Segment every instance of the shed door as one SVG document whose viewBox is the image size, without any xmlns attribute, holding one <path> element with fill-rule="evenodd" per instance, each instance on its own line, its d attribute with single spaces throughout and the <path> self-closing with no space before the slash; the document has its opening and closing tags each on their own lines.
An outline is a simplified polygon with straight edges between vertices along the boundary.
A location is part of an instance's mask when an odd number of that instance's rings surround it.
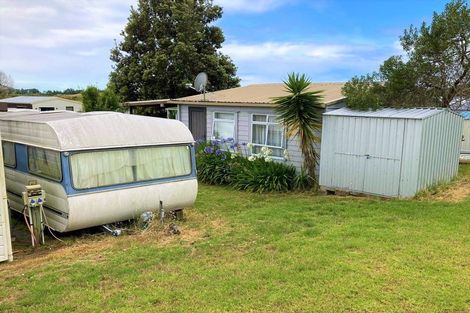
<svg viewBox="0 0 470 313">
<path fill-rule="evenodd" d="M 363 191 L 366 193 L 388 196 L 399 196 L 399 191 L 401 172 L 401 163 L 404 140 L 404 136 L 405 120 L 393 119 L 384 119 L 377 122 L 377 127 L 372 129 L 370 134 L 367 151 L 365 156 L 365 163 L 364 184 Z"/>
<path fill-rule="evenodd" d="M 206 121 L 207 117 L 206 116 L 206 108 L 202 107 L 189 107 L 189 128 L 195 140 L 206 140 L 206 130 L 207 132 Z"/>
</svg>

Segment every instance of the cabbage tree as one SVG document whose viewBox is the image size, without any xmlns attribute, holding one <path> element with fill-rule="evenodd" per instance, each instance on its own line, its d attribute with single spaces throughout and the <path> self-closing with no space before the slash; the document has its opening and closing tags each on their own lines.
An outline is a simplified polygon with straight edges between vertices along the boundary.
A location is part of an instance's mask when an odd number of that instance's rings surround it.
<svg viewBox="0 0 470 313">
<path fill-rule="evenodd" d="M 293 73 L 288 75 L 288 79 L 284 81 L 285 87 L 286 95 L 272 99 L 276 105 L 275 110 L 279 119 L 284 126 L 288 137 L 298 137 L 304 160 L 304 166 L 311 177 L 315 179 L 315 170 L 318 163 L 319 156 L 315 146 L 318 146 L 320 142 L 320 135 L 323 109 L 323 98 L 320 91 L 310 91 L 309 89 L 311 82 L 309 78 L 304 74 Z"/>
</svg>

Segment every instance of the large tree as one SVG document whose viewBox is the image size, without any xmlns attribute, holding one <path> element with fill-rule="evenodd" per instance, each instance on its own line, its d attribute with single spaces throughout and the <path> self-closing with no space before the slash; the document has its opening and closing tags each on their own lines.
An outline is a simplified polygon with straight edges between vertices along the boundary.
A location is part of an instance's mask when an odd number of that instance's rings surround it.
<svg viewBox="0 0 470 313">
<path fill-rule="evenodd" d="M 166 98 L 173 98 L 187 95 L 186 83 L 192 82 L 198 72 L 205 71 L 209 78 L 208 90 L 218 90 L 238 86 L 240 80 L 236 75 L 236 68 L 229 57 L 221 53 L 219 49 L 224 41 L 222 30 L 213 23 L 222 16 L 222 8 L 213 4 L 211 0 L 139 0 L 136 8 L 132 7 L 127 25 L 121 34 L 124 38 L 111 52 L 111 59 L 114 63 L 113 70 L 110 76 L 110 81 L 116 91 L 124 101 Z"/>
<path fill-rule="evenodd" d="M 14 83 L 12 77 L 4 72 L 0 70 L 0 98 L 3 98 L 9 95 L 9 94 L 13 89 Z"/>
<path fill-rule="evenodd" d="M 470 10 L 465 0 L 454 0 L 446 5 L 444 12 L 440 13 L 434 13 L 431 25 L 423 22 L 421 27 L 410 26 L 399 39 L 405 53 L 405 56 L 392 56 L 381 65 L 379 72 L 351 79 L 345 86 L 343 90 L 349 106 L 358 109 L 376 108 L 383 106 L 399 107 L 424 106 L 448 107 L 457 109 L 470 100 Z"/>
</svg>

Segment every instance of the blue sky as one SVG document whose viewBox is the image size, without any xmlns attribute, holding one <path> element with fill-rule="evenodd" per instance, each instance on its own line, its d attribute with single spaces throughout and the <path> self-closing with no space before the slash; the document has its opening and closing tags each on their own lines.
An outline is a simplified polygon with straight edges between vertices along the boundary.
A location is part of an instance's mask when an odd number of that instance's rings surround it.
<svg viewBox="0 0 470 313">
<path fill-rule="evenodd" d="M 309 0 L 214 0 L 224 8 L 224 15 L 216 24 L 223 29 L 226 39 L 222 51 L 232 57 L 243 85 L 267 82 L 280 82 L 292 71 L 306 73 L 314 82 L 337 81 L 347 81 L 351 76 L 376 70 L 382 61 L 392 55 L 401 53 L 398 38 L 410 24 L 419 25 L 424 21 L 430 22 L 434 11 L 442 12 L 447 1 L 435 0 Z M 127 20 L 130 5 L 135 5 L 136 0 L 72 0 L 0 0 L 0 70 L 12 76 L 16 88 L 60 89 L 85 87 L 91 84 L 102 88 L 106 85 L 111 67 L 109 52 Z"/>
</svg>

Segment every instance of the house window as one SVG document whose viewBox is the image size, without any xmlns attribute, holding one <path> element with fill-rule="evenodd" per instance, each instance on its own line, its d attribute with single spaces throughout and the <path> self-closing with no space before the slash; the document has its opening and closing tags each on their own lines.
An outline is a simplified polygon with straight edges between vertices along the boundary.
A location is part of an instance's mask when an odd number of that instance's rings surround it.
<svg viewBox="0 0 470 313">
<path fill-rule="evenodd" d="M 69 111 L 74 111 L 74 107 L 72 106 L 66 106 L 66 110 Z"/>
<path fill-rule="evenodd" d="M 58 181 L 62 180 L 60 153 L 56 151 L 44 149 L 36 147 L 28 147 L 27 151 L 28 157 L 28 162 L 29 172 L 36 175 L 41 176 L 52 179 Z"/>
<path fill-rule="evenodd" d="M 56 109 L 53 107 L 39 107 L 39 109 L 41 112 L 48 111 L 53 111 Z"/>
<path fill-rule="evenodd" d="M 234 138 L 235 130 L 235 113 L 231 112 L 214 112 L 213 118 L 213 122 L 212 139 L 219 139 Z"/>
<path fill-rule="evenodd" d="M 3 156 L 4 165 L 10 167 L 15 167 L 16 165 L 16 159 L 15 144 L 11 142 L 2 142 L 2 146 Z"/>
<path fill-rule="evenodd" d="M 252 131 L 251 142 L 253 146 L 252 150 L 252 154 L 259 154 L 262 147 L 269 147 L 272 151 L 272 156 L 277 157 L 283 157 L 283 148 L 284 132 L 282 127 L 276 120 L 276 116 L 270 115 L 252 114 Z"/>
<path fill-rule="evenodd" d="M 179 120 L 179 116 L 178 109 L 177 107 L 172 107 L 170 108 L 166 108 L 167 117 L 168 119 L 172 119 Z"/>
</svg>

